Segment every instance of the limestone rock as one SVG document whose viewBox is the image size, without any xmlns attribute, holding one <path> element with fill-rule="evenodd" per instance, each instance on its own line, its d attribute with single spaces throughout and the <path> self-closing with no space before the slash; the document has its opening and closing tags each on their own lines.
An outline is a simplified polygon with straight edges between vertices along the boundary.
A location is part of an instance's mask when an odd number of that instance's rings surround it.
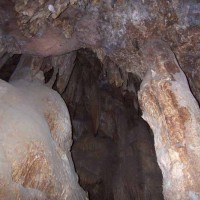
<svg viewBox="0 0 200 200">
<path fill-rule="evenodd" d="M 0 129 L 0 144 L 1 148 L 0 159 L 0 199 L 5 199 L 9 200 L 18 199 L 28 199 L 32 200 L 39 199 L 58 199 L 62 200 L 70 199 L 74 200 L 87 199 L 85 192 L 78 186 L 78 180 L 71 157 L 70 149 L 72 144 L 71 133 L 71 125 L 68 111 L 65 104 L 57 92 L 44 86 L 39 82 L 30 82 L 26 80 L 12 80 L 10 84 L 0 80 L 0 106 L 1 104 L 0 115 L 1 120 Z"/>
<path fill-rule="evenodd" d="M 174 200 L 193 200 L 200 199 L 200 135 L 200 112 L 199 107 L 189 88 L 187 80 L 176 60 L 174 55 L 166 44 L 161 41 L 154 40 L 147 43 L 144 47 L 144 55 L 145 65 L 148 65 L 149 70 L 142 83 L 139 94 L 140 105 L 143 112 L 143 117 L 150 125 L 154 133 L 155 146 L 158 163 L 162 171 L 163 177 L 163 187 L 165 199 Z"/>
</svg>

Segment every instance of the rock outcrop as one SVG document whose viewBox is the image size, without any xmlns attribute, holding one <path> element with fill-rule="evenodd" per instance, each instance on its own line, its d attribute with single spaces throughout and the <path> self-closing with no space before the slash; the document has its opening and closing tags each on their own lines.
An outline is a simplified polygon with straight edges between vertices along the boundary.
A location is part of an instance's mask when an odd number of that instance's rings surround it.
<svg viewBox="0 0 200 200">
<path fill-rule="evenodd" d="M 140 105 L 143 112 L 143 117 L 152 128 L 154 135 L 155 147 L 158 163 L 162 171 L 163 177 L 163 186 L 165 199 L 173 200 L 193 200 L 200 199 L 200 135 L 200 112 L 198 104 L 190 91 L 186 77 L 179 66 L 174 55 L 167 44 L 159 40 L 154 40 L 147 43 L 144 47 L 144 60 L 149 69 L 141 85 L 139 96 Z"/>
<path fill-rule="evenodd" d="M 11 78 L 10 83 L 0 80 L 0 116 L 1 120 L 0 129 L 0 144 L 1 148 L 0 159 L 0 199 L 12 200 L 17 199 L 31 200 L 42 199 L 76 200 L 87 199 L 85 192 L 81 188 L 78 183 L 78 178 L 75 172 L 70 152 L 72 141 L 71 124 L 69 114 L 66 105 L 58 93 L 42 84 L 40 77 L 32 79 L 24 74 L 27 72 L 26 67 L 30 71 L 30 56 L 23 56 L 16 71 Z M 24 72 L 20 71 L 21 66 Z"/>
</svg>

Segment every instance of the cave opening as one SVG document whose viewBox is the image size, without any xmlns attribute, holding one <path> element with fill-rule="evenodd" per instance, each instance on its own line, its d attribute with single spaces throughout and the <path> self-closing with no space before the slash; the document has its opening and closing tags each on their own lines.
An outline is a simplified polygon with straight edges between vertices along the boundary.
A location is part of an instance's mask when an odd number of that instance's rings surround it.
<svg viewBox="0 0 200 200">
<path fill-rule="evenodd" d="M 77 52 L 72 71 L 66 88 L 60 93 L 67 105 L 71 119 L 72 126 L 73 144 L 71 149 L 74 166 L 79 178 L 79 183 L 84 190 L 88 192 L 89 199 L 94 200 L 115 200 L 150 199 L 159 200 L 163 199 L 162 190 L 162 176 L 160 168 L 158 166 L 154 146 L 153 135 L 151 130 L 147 123 L 141 117 L 142 113 L 139 107 L 137 94 L 142 80 L 136 74 L 128 73 L 125 77 L 116 64 L 113 68 L 113 63 L 106 61 L 107 65 L 103 65 L 94 52 L 89 49 L 80 49 Z M 43 62 L 35 62 L 42 64 L 40 70 L 44 71 L 45 83 L 47 83 L 53 78 L 55 82 L 53 84 L 53 89 L 59 92 L 58 85 L 58 77 L 56 70 L 52 65 L 52 58 L 49 57 L 45 58 L 40 58 Z M 21 55 L 15 55 L 9 58 L 1 69 L 1 79 L 8 81 L 15 70 Z"/>
<path fill-rule="evenodd" d="M 130 73 L 126 82 L 126 87 L 123 87 L 123 77 L 119 71 L 110 70 L 109 66 L 103 66 L 100 61 L 92 51 L 88 49 L 83 49 L 78 51 L 73 71 L 67 87 L 62 96 L 68 106 L 73 128 L 73 138 L 72 155 L 77 173 L 79 176 L 80 185 L 87 191 L 91 200 L 104 200 L 159 199 L 163 199 L 162 192 L 162 175 L 157 163 L 156 156 L 154 148 L 153 135 L 150 128 L 146 122 L 142 119 L 137 97 L 137 93 L 141 82 L 140 78 Z"/>
</svg>

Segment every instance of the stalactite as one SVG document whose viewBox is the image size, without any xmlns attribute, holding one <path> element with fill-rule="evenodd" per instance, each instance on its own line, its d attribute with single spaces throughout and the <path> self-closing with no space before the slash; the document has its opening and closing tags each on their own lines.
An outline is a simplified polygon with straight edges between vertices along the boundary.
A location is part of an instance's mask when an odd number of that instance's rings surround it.
<svg viewBox="0 0 200 200">
<path fill-rule="evenodd" d="M 12 57 L 14 55 L 11 53 L 4 53 L 1 55 L 0 53 L 0 70 L 2 68 L 5 63 L 6 63 L 8 59 Z"/>
<path fill-rule="evenodd" d="M 59 69 L 57 83 L 56 83 L 58 90 L 58 91 L 60 94 L 63 93 L 67 85 L 71 75 L 72 71 L 74 67 L 74 63 L 76 56 L 76 52 L 74 51 L 67 54 L 59 56 L 53 57 L 53 66 Z"/>
</svg>

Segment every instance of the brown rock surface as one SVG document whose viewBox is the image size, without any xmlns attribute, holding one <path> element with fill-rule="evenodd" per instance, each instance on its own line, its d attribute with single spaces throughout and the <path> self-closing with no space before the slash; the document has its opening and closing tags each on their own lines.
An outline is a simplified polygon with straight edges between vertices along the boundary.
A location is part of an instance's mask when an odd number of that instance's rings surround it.
<svg viewBox="0 0 200 200">
<path fill-rule="evenodd" d="M 139 100 L 143 113 L 143 117 L 150 125 L 154 133 L 155 146 L 158 162 L 163 174 L 163 181 L 164 197 L 167 199 L 179 199 L 183 200 L 196 199 L 200 199 L 200 172 L 199 168 L 200 164 L 200 135 L 200 124 L 199 120 L 200 114 L 199 106 L 190 91 L 186 77 L 180 68 L 175 57 L 167 45 L 161 41 L 155 41 L 148 42 L 144 47 L 144 56 L 145 64 L 150 68 L 142 83 L 139 95 Z"/>
</svg>

